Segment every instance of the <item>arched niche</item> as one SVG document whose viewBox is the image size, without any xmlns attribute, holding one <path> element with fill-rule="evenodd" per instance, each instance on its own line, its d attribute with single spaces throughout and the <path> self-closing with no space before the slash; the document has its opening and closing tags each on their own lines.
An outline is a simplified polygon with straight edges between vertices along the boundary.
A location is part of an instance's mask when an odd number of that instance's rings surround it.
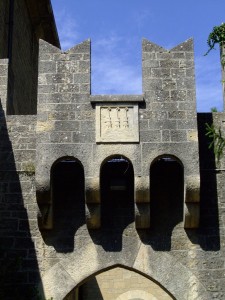
<svg viewBox="0 0 225 300">
<path fill-rule="evenodd" d="M 96 275 L 91 276 L 80 285 L 76 288 L 71 291 L 63 300 L 111 300 L 109 299 L 121 300 L 170 300 L 175 298 L 159 285 L 159 284 L 137 272 L 120 266 L 116 266 L 116 267 L 103 271 Z"/>
<path fill-rule="evenodd" d="M 180 160 L 176 157 L 171 155 L 164 155 L 156 158 L 152 163 L 150 167 L 150 212 L 151 228 L 156 231 L 171 232 L 175 226 L 183 222 L 184 196 L 184 170 L 183 165 Z"/>
<path fill-rule="evenodd" d="M 46 243 L 51 244 L 60 252 L 69 252 L 73 250 L 74 246 L 74 235 L 77 230 L 85 221 L 85 212 L 84 189 L 84 170 L 80 161 L 73 157 L 62 157 L 53 163 L 50 174 L 51 190 L 51 202 L 49 206 L 50 216 L 49 222 L 51 222 L 51 233 L 45 236 Z"/>
<path fill-rule="evenodd" d="M 109 156 L 101 165 L 100 174 L 101 204 L 101 223 L 103 228 L 118 230 L 122 230 L 134 221 L 134 172 L 132 163 L 125 156 L 119 155 Z"/>
</svg>

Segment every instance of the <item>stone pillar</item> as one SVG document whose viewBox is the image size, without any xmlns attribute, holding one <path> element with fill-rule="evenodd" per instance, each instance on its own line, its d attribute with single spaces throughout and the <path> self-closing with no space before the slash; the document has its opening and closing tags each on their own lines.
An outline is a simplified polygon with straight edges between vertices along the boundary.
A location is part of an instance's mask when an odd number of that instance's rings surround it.
<svg viewBox="0 0 225 300">
<path fill-rule="evenodd" d="M 200 215 L 200 176 L 196 175 L 191 175 L 193 176 L 187 176 L 184 187 L 185 189 L 185 193 L 184 214 L 184 228 L 188 229 L 193 228 L 197 228 L 199 227 Z"/>
<path fill-rule="evenodd" d="M 101 215 L 100 194 L 100 184 L 99 177 L 94 177 L 96 178 L 87 178 L 86 177 L 85 182 L 86 208 L 86 219 L 87 227 L 90 229 L 96 229 L 100 228 L 101 224 Z"/>
<path fill-rule="evenodd" d="M 135 179 L 135 220 L 136 228 L 138 229 L 142 229 L 149 228 L 150 226 L 150 200 L 149 181 L 149 177 L 147 176 L 141 176 L 143 177 L 136 176 Z"/>
</svg>

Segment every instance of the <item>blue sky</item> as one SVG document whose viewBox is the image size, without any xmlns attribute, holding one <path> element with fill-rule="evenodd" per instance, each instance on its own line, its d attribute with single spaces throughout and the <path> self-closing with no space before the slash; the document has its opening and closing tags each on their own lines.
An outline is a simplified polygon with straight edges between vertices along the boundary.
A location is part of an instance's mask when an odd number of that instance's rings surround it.
<svg viewBox="0 0 225 300">
<path fill-rule="evenodd" d="M 167 49 L 171 48 L 191 37 L 194 37 L 195 53 L 195 63 L 197 98 L 197 111 L 202 112 L 210 111 L 211 107 L 216 107 L 221 112 L 223 108 L 221 74 L 221 69 L 219 59 L 219 49 L 211 51 L 208 56 L 203 56 L 207 49 L 207 38 L 213 27 L 225 22 L 225 0 L 191 0 L 185 1 L 177 0 L 81 0 L 52 0 L 52 3 L 62 49 L 66 50 L 90 37 L 92 44 L 92 94 L 142 94 L 141 59 L 141 48 L 142 38 L 146 38 L 155 43 Z"/>
</svg>

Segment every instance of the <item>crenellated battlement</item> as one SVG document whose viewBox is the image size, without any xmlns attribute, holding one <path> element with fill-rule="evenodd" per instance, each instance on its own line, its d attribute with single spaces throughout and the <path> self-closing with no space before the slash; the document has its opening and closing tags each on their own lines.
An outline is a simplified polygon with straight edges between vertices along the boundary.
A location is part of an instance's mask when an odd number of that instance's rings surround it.
<svg viewBox="0 0 225 300">
<path fill-rule="evenodd" d="M 101 165 L 106 158 L 121 155 L 129 159 L 134 168 L 134 195 L 137 228 L 146 228 L 150 226 L 150 189 L 149 174 L 150 166 L 156 158 L 172 157 L 181 163 L 183 169 L 184 211 L 184 227 L 189 228 L 199 227 L 199 191 L 200 183 L 199 176 L 197 118 L 195 100 L 194 64 L 193 55 L 193 41 L 189 40 L 168 51 L 144 39 L 142 47 L 143 51 L 143 95 L 90 95 L 90 40 L 86 41 L 64 52 L 43 41 L 40 42 L 39 59 L 39 75 L 37 121 L 37 149 L 36 182 L 38 200 L 41 210 L 46 211 L 45 206 L 53 205 L 51 189 L 51 168 L 56 160 L 72 157 L 80 162 L 84 169 L 86 188 L 86 206 L 87 224 L 92 228 L 99 228 L 101 224 L 101 186 L 100 181 Z M 50 218 L 45 227 L 51 228 L 54 222 Z"/>
</svg>

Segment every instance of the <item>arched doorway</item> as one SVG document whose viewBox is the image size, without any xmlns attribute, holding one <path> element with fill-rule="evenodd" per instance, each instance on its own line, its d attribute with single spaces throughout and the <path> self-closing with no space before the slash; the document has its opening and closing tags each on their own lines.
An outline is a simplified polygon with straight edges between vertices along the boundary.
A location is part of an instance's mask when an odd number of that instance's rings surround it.
<svg viewBox="0 0 225 300">
<path fill-rule="evenodd" d="M 53 211 L 53 230 L 50 236 L 54 245 L 59 251 L 61 250 L 66 252 L 72 250 L 73 250 L 74 235 L 76 231 L 85 221 L 85 213 L 84 190 L 84 170 L 80 161 L 72 157 L 63 157 L 56 161 L 51 168 L 51 187 Z"/>
<path fill-rule="evenodd" d="M 63 300 L 169 300 L 174 299 L 171 295 L 156 283 L 153 281 L 134 271 L 130 270 L 120 267 L 116 267 L 109 270 L 103 272 L 90 278 L 77 288 L 70 292 Z"/>
<path fill-rule="evenodd" d="M 179 224 L 183 221 L 184 192 L 184 178 L 183 165 L 178 159 L 173 156 L 167 155 L 156 158 L 151 165 L 150 172 L 150 188 L 151 226 L 155 231 L 171 232 L 174 227 Z"/>
<path fill-rule="evenodd" d="M 120 231 L 125 228 L 134 221 L 134 173 L 132 164 L 126 157 L 117 155 L 109 158 L 105 160 L 101 167 L 100 179 L 101 193 L 101 213 L 102 227 L 106 229 L 111 229 Z"/>
</svg>

